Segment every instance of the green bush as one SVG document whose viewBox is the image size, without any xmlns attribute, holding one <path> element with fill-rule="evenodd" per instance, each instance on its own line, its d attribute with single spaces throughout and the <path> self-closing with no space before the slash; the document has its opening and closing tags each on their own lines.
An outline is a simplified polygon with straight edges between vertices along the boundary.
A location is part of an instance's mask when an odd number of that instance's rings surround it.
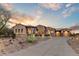
<svg viewBox="0 0 79 59">
<path fill-rule="evenodd" d="M 36 39 L 34 34 L 32 34 L 27 37 L 27 42 L 32 43 L 36 42 Z"/>
</svg>

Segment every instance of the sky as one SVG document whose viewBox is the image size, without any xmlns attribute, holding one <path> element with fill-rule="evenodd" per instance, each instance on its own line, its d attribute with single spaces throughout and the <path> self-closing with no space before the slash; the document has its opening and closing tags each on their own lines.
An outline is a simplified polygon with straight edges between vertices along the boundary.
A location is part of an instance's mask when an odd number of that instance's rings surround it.
<svg viewBox="0 0 79 59">
<path fill-rule="evenodd" d="M 41 25 L 57 28 L 63 28 L 70 27 L 75 25 L 79 25 L 79 4 L 77 3 L 73 4 L 75 3 L 11 3 L 13 4 L 9 3 L 3 3 L 5 4 L 0 4 L 2 6 L 6 9 L 11 11 L 12 13 L 12 15 L 10 16 L 12 16 L 8 23 L 9 26 L 11 27 L 15 25 L 16 24 L 20 23 L 26 25 L 31 25 L 36 26 L 37 25 Z"/>
</svg>

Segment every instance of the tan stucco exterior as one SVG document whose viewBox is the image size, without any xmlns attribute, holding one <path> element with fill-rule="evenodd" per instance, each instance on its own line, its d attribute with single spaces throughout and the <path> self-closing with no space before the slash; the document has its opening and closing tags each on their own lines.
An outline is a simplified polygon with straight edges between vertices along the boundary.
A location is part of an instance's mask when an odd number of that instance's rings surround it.
<svg viewBox="0 0 79 59">
<path fill-rule="evenodd" d="M 55 29 L 50 27 L 46 27 L 41 25 L 35 26 L 37 27 L 31 26 L 25 26 L 21 24 L 17 24 L 17 25 L 13 27 L 13 30 L 16 35 L 16 37 L 26 37 L 31 34 L 36 34 L 34 35 L 41 36 L 39 35 L 43 36 L 48 35 L 53 37 L 54 36 L 70 36 L 70 31 L 68 30 L 62 29 L 64 30 L 55 30 Z"/>
<path fill-rule="evenodd" d="M 25 26 L 24 26 L 20 24 L 19 24 L 15 26 L 14 25 L 13 30 L 16 35 L 17 38 L 18 36 L 21 37 L 26 37 L 27 36 L 26 31 L 27 33 Z"/>
</svg>

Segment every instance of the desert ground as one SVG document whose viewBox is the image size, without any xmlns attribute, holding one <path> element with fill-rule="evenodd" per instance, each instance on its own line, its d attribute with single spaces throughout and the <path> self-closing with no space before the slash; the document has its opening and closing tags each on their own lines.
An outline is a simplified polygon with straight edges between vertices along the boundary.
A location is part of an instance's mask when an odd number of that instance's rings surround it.
<svg viewBox="0 0 79 59">
<path fill-rule="evenodd" d="M 72 48 L 68 43 L 68 39 L 69 41 L 70 37 L 52 37 L 54 38 L 49 38 L 45 39 L 47 38 L 42 39 L 40 38 L 37 43 L 29 44 L 28 45 L 25 41 L 23 44 L 18 44 L 19 41 L 18 40 L 14 40 L 14 43 L 8 43 L 11 45 L 8 45 L 5 41 L 6 46 L 7 44 L 8 46 L 5 47 L 4 45 L 2 45 L 2 49 L 4 50 L 0 51 L 1 52 L 0 55 L 7 56 L 77 56 L 78 54 L 78 52 L 77 54 L 73 48 L 72 50 Z"/>
</svg>

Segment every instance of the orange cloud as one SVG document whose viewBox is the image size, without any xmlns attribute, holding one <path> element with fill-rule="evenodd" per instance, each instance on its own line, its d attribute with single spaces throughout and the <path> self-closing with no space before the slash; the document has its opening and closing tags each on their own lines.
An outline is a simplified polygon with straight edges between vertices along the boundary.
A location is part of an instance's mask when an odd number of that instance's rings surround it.
<svg viewBox="0 0 79 59">
<path fill-rule="evenodd" d="M 39 20 L 42 14 L 42 12 L 41 11 L 37 11 L 33 13 L 35 13 L 35 16 L 31 16 L 23 14 L 20 12 L 16 12 L 12 13 L 12 16 L 8 23 L 10 26 L 11 24 L 11 27 L 15 25 L 16 24 L 20 23 L 26 25 L 36 25 L 38 21 L 38 18 Z"/>
<path fill-rule="evenodd" d="M 11 18 L 9 20 L 7 24 L 11 27 L 15 25 L 16 24 L 20 23 L 26 25 L 34 25 L 38 22 L 38 18 L 39 20 L 42 15 L 42 12 L 39 10 L 32 11 L 34 12 L 32 13 L 36 15 L 34 16 L 32 16 L 26 15 L 20 12 L 14 11 L 13 10 L 13 4 L 9 3 L 1 3 L 0 5 L 7 10 L 11 11 L 12 15 L 11 13 Z"/>
<path fill-rule="evenodd" d="M 12 13 L 11 21 L 17 23 L 23 23 L 28 24 L 26 23 L 34 20 L 35 19 L 31 16 L 30 16 L 18 13 L 14 13 L 13 15 Z"/>
</svg>

